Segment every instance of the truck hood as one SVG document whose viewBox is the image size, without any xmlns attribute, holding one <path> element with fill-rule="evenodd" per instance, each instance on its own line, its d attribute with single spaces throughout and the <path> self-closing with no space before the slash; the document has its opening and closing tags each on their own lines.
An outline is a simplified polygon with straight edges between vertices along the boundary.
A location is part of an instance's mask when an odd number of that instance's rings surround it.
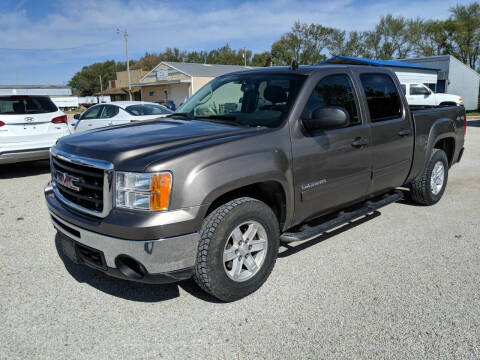
<svg viewBox="0 0 480 360">
<path fill-rule="evenodd" d="M 89 131 L 64 137 L 57 142 L 56 148 L 67 153 L 90 158 L 108 161 L 114 164 L 116 168 L 127 161 L 136 159 L 137 163 L 135 167 L 145 167 L 151 160 L 151 155 L 158 154 L 174 149 L 183 152 L 195 147 L 202 143 L 207 143 L 220 140 L 227 141 L 246 136 L 250 136 L 258 132 L 262 128 L 255 128 L 234 126 L 218 123 L 190 120 L 192 121 L 165 118 L 165 120 L 154 120 L 122 125 Z"/>
<path fill-rule="evenodd" d="M 436 99 L 437 99 L 437 103 L 448 101 L 454 102 L 458 104 L 463 103 L 463 98 L 460 96 L 452 94 L 440 93 L 435 93 Z"/>
</svg>

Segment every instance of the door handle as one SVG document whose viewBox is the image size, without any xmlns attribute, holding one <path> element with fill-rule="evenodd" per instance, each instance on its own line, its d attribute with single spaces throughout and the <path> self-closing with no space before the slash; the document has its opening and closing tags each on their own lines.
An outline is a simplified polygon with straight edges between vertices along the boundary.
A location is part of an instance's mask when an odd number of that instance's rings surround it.
<svg viewBox="0 0 480 360">
<path fill-rule="evenodd" d="M 361 138 L 359 137 L 355 139 L 351 144 L 353 147 L 360 148 L 365 146 L 368 145 L 368 139 L 366 138 Z"/>
<path fill-rule="evenodd" d="M 90 124 L 87 124 L 87 126 L 92 126 L 91 122 Z"/>
<path fill-rule="evenodd" d="M 411 130 L 409 129 L 401 129 L 397 134 L 402 137 L 405 136 L 407 136 L 411 134 Z"/>
</svg>

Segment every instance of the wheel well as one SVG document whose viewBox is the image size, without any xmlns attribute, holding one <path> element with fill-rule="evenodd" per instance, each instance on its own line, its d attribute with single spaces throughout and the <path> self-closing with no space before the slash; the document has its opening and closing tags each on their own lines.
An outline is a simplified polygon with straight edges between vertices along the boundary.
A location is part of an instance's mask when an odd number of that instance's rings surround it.
<svg viewBox="0 0 480 360">
<path fill-rule="evenodd" d="M 455 146 L 455 142 L 453 138 L 449 137 L 450 138 L 445 138 L 440 140 L 435 144 L 434 148 L 441 149 L 446 153 L 449 164 L 450 165 L 452 164 L 453 160 Z"/>
<path fill-rule="evenodd" d="M 213 201 L 210 205 L 205 216 L 207 216 L 218 207 L 227 202 L 240 197 L 251 197 L 266 203 L 274 212 L 280 225 L 281 229 L 285 223 L 286 215 L 286 198 L 285 193 L 281 184 L 275 181 L 267 181 L 249 185 L 233 190 L 222 195 Z"/>
<path fill-rule="evenodd" d="M 438 105 L 440 106 L 456 106 L 457 104 L 455 102 L 451 101 L 445 101 L 447 102 L 443 102 Z"/>
</svg>

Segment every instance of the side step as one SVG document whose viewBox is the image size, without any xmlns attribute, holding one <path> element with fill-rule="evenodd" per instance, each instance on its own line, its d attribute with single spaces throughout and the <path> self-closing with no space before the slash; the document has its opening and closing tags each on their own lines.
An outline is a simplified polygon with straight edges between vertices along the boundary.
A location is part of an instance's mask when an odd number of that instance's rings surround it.
<svg viewBox="0 0 480 360">
<path fill-rule="evenodd" d="M 392 193 L 386 195 L 379 200 L 374 202 L 370 201 L 366 201 L 362 207 L 356 210 L 349 212 L 340 212 L 337 217 L 313 227 L 305 226 L 302 231 L 296 232 L 285 232 L 280 237 L 280 242 L 288 243 L 298 241 L 307 241 L 319 236 L 323 233 L 331 229 L 374 211 L 377 209 L 389 204 L 397 201 L 403 198 L 403 191 L 397 190 Z"/>
</svg>

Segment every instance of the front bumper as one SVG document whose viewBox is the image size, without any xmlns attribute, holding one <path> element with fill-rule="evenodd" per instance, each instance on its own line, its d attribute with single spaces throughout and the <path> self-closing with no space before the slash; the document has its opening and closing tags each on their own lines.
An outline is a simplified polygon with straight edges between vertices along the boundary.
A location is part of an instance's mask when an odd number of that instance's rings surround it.
<svg viewBox="0 0 480 360">
<path fill-rule="evenodd" d="M 171 282 L 189 278 L 196 260 L 197 248 L 200 237 L 199 233 L 195 232 L 183 235 L 149 240 L 130 240 L 98 233 L 86 229 L 63 219 L 52 210 L 51 205 L 47 202 L 53 225 L 59 233 L 64 252 L 69 258 L 78 263 L 83 263 L 113 276 L 136 281 L 152 283 L 160 283 Z M 48 184 L 45 190 L 46 196 L 52 191 Z"/>
</svg>

